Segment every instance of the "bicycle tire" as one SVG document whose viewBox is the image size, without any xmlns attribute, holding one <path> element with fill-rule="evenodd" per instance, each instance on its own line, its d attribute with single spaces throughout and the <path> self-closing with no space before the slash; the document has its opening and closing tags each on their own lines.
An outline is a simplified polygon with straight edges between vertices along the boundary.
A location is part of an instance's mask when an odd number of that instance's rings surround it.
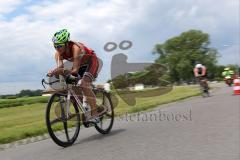
<svg viewBox="0 0 240 160">
<path fill-rule="evenodd" d="M 46 112 L 45 116 L 47 129 L 50 136 L 53 141 L 58 145 L 63 147 L 67 147 L 72 145 L 76 140 L 78 136 L 80 129 L 80 116 L 78 106 L 74 103 L 72 103 L 76 114 L 75 114 L 77 118 L 76 129 L 72 138 L 70 140 L 68 136 L 68 131 L 66 131 L 65 127 L 67 124 L 67 119 L 66 122 L 62 121 L 63 125 L 65 124 L 64 128 L 66 136 L 67 141 L 62 141 L 62 140 L 58 138 L 53 129 L 51 125 L 50 114 L 51 108 L 54 101 L 56 97 L 67 96 L 62 94 L 56 93 L 57 94 L 53 94 L 49 100 L 47 105 Z"/>
</svg>

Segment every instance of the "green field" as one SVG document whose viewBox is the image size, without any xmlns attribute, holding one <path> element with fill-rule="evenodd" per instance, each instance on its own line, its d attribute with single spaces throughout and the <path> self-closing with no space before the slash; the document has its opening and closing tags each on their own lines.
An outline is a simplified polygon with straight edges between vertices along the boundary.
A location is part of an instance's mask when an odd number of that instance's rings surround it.
<svg viewBox="0 0 240 160">
<path fill-rule="evenodd" d="M 35 97 L 27 98 L 11 100 L 0 100 L 0 104 L 10 104 L 14 102 L 20 101 L 25 105 L 15 106 L 17 107 L 0 108 L 0 143 L 2 144 L 7 143 L 28 137 L 39 135 L 47 132 L 45 124 L 45 112 L 46 102 L 49 97 Z M 145 110 L 153 108 L 158 105 L 167 103 L 187 98 L 193 96 L 200 95 L 198 86 L 180 86 L 178 87 L 174 87 L 172 91 L 166 94 L 159 96 L 151 97 L 137 98 L 137 102 L 135 106 L 129 106 L 122 100 L 117 96 L 119 102 L 115 109 L 115 112 L 118 116 L 126 113 L 131 113 Z M 10 101 L 9 103 L 6 101 Z"/>
<path fill-rule="evenodd" d="M 0 108 L 13 107 L 26 105 L 30 104 L 43 103 L 47 103 L 48 99 L 48 97 L 41 96 L 37 96 L 35 97 L 27 97 L 12 99 L 0 99 Z"/>
</svg>

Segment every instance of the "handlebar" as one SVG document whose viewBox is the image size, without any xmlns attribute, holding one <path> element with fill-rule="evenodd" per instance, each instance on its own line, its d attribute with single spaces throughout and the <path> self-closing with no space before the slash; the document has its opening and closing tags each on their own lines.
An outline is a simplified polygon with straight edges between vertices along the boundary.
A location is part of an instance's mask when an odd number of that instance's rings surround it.
<svg viewBox="0 0 240 160">
<path fill-rule="evenodd" d="M 51 82 L 46 82 L 45 79 L 41 79 L 43 80 L 40 82 L 42 82 L 42 86 L 46 89 L 45 85 L 44 84 L 50 85 L 61 81 L 59 80 L 58 80 Z"/>
<path fill-rule="evenodd" d="M 77 84 L 77 83 L 80 79 L 80 77 L 76 77 L 71 75 L 69 75 L 65 77 L 64 78 L 67 84 Z M 41 83 L 42 81 L 42 86 L 46 89 L 45 85 L 43 84 L 51 85 L 55 83 L 60 82 L 60 79 L 57 80 L 52 82 L 46 82 L 45 78 L 44 80 L 43 78 L 42 80 Z M 47 74 L 46 76 L 48 77 L 52 77 L 51 76 Z"/>
</svg>

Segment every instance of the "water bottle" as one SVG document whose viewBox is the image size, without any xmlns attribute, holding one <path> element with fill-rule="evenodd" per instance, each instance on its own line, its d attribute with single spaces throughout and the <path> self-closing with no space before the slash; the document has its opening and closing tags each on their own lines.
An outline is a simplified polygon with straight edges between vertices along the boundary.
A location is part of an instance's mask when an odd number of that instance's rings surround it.
<svg viewBox="0 0 240 160">
<path fill-rule="evenodd" d="M 65 81 L 63 76 L 61 75 L 59 75 L 60 85 L 61 89 L 65 89 Z"/>
</svg>

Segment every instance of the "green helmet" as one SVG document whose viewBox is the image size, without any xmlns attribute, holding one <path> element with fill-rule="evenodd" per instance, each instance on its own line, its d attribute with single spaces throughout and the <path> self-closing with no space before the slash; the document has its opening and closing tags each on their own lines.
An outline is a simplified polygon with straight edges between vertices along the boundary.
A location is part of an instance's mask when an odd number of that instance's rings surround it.
<svg viewBox="0 0 240 160">
<path fill-rule="evenodd" d="M 70 37 L 70 33 L 66 30 L 68 29 L 63 29 L 61 30 L 56 32 L 53 37 L 52 40 L 54 44 L 62 44 L 67 42 L 68 40 L 69 42 Z"/>
</svg>

